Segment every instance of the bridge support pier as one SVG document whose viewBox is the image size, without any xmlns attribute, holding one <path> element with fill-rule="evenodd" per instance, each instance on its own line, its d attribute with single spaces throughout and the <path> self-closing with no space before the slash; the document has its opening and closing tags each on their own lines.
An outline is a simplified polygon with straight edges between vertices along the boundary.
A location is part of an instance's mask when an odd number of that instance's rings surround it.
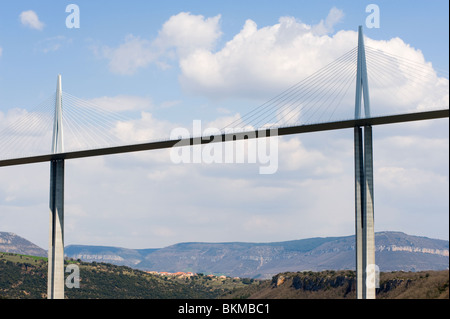
<svg viewBox="0 0 450 319">
<path fill-rule="evenodd" d="M 50 221 L 49 225 L 50 231 L 48 257 L 48 287 L 47 291 L 48 299 L 64 299 L 64 164 L 64 160 L 52 160 L 50 168 Z"/>
<path fill-rule="evenodd" d="M 364 129 L 360 127 L 355 127 L 354 132 L 355 144 L 355 222 L 356 244 L 356 270 L 357 280 L 356 291 L 358 299 L 375 299 L 376 276 L 375 253 L 374 222 L 373 181 L 372 131 L 372 126 L 365 126 Z"/>
</svg>

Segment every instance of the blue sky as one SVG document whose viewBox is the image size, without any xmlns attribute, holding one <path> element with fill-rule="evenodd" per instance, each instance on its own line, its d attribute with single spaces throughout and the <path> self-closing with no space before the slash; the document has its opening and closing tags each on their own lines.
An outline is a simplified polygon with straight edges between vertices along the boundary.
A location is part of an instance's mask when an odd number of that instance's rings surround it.
<svg viewBox="0 0 450 319">
<path fill-rule="evenodd" d="M 153 65 L 131 77 L 126 77 L 110 74 L 107 69 L 107 60 L 96 57 L 92 50 L 92 46 L 118 46 L 129 33 L 150 40 L 156 38 L 164 22 L 179 12 L 189 12 L 207 17 L 221 15 L 220 26 L 223 32 L 217 47 L 229 40 L 241 29 L 247 19 L 252 19 L 260 27 L 276 24 L 281 16 L 291 16 L 307 24 L 318 24 L 333 6 L 342 9 L 345 16 L 336 26 L 337 30 L 356 30 L 358 25 L 363 24 L 367 15 L 365 8 L 369 1 L 322 1 L 313 3 L 306 1 L 230 1 L 223 3 L 200 1 L 170 1 L 166 4 L 152 1 L 138 1 L 132 2 L 78 1 L 81 13 L 81 29 L 66 29 L 65 20 L 68 15 L 64 10 L 71 1 L 3 1 L 0 16 L 2 57 L 0 64 L 2 71 L 0 75 L 1 87 L 0 106 L 2 110 L 15 106 L 31 106 L 48 94 L 54 83 L 55 74 L 62 73 L 64 78 L 64 89 L 77 96 L 87 98 L 103 95 L 129 94 L 147 95 L 161 101 L 180 98 L 183 94 L 177 85 L 177 69 L 163 72 Z M 406 1 L 377 1 L 380 8 L 381 29 L 365 29 L 366 35 L 375 39 L 387 39 L 399 37 L 412 46 L 421 50 L 427 59 L 440 68 L 448 69 L 448 1 L 417 1 L 413 3 Z M 19 14 L 26 10 L 34 10 L 45 25 L 42 31 L 26 28 L 19 22 Z M 53 45 L 60 45 L 59 50 L 43 53 Z M 17 93 L 27 87 L 27 95 Z"/>
<path fill-rule="evenodd" d="M 167 134 L 176 126 L 190 127 L 195 118 L 211 123 L 221 123 L 262 103 L 307 75 L 306 67 L 330 61 L 346 48 L 358 25 L 364 25 L 367 16 L 366 5 L 373 3 L 380 7 L 380 28 L 364 29 L 365 34 L 372 46 L 379 46 L 406 57 L 431 62 L 435 70 L 447 70 L 447 92 L 432 92 L 433 101 L 448 101 L 449 1 L 169 1 L 136 1 L 4 1 L 0 2 L 0 121 L 6 121 L 13 108 L 29 110 L 54 93 L 57 74 L 62 74 L 63 90 L 77 97 L 108 107 L 119 105 L 142 112 L 140 121 L 152 126 L 151 138 Z M 353 233 L 353 180 L 352 135 L 349 130 L 283 138 L 280 143 L 280 159 L 277 174 L 262 177 L 252 165 L 225 166 L 215 165 L 174 165 L 166 151 L 73 161 L 67 165 L 66 244 L 89 244 L 144 248 L 159 247 L 184 241 L 278 241 L 317 236 L 349 235 Z M 399 230 L 412 234 L 448 239 L 448 119 L 424 124 L 406 124 L 375 129 L 376 230 Z M 25 167 L 2 168 L 0 172 L 0 230 L 15 232 L 46 248 L 47 242 L 48 164 L 38 164 Z M 76 3 L 80 9 L 80 29 L 66 28 L 66 5 Z M 279 48 L 265 40 L 281 35 L 277 30 L 281 27 L 293 27 L 286 32 L 287 50 L 277 55 Z M 301 34 L 322 24 L 327 26 L 326 30 L 310 34 L 311 43 L 299 41 Z M 325 59 L 307 60 L 302 49 L 323 52 Z M 38 22 L 21 21 L 21 14 L 33 10 Z M 336 50 L 320 45 L 320 37 L 335 42 Z M 279 59 L 292 66 L 292 72 L 277 67 Z M 222 72 L 211 72 L 215 66 Z"/>
</svg>

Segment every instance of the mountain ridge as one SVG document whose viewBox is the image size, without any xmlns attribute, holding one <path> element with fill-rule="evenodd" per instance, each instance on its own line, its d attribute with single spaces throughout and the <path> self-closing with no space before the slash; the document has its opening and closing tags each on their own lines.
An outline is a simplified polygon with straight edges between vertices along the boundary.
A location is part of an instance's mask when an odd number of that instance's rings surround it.
<svg viewBox="0 0 450 319">
<path fill-rule="evenodd" d="M 65 253 L 67 257 L 90 262 L 95 261 L 127 266 L 145 271 L 176 272 L 180 271 L 210 274 L 222 274 L 233 277 L 268 278 L 281 272 L 292 271 L 311 271 L 355 269 L 355 246 L 354 235 L 337 237 L 318 237 L 286 241 L 262 243 L 240 242 L 225 242 L 221 243 L 201 242 L 183 242 L 161 248 L 147 249 L 134 249 L 109 246 L 69 245 L 65 247 Z M 449 242 L 445 240 L 409 235 L 402 232 L 388 231 L 383 231 L 375 233 L 376 241 L 376 261 L 381 271 L 399 271 L 443 270 L 448 269 L 449 261 Z M 6 234 L 0 232 L 0 251 L 2 234 Z"/>
<path fill-rule="evenodd" d="M 4 252 L 8 252 L 20 254 L 31 255 L 41 257 L 47 257 L 47 251 L 38 246 L 24 238 L 21 237 L 11 232 L 0 232 L 0 251 Z"/>
</svg>

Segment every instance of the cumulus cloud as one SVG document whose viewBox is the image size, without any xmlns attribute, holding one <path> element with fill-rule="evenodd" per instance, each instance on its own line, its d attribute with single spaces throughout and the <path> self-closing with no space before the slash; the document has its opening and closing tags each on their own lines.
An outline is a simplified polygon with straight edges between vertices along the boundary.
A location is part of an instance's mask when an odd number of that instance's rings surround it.
<svg viewBox="0 0 450 319">
<path fill-rule="evenodd" d="M 169 49 L 175 49 L 177 54 L 181 57 L 186 56 L 198 50 L 212 50 L 216 42 L 222 34 L 219 23 L 221 17 L 220 15 L 210 18 L 206 18 L 201 15 L 193 15 L 188 12 L 182 12 L 172 17 L 164 23 L 159 33 L 158 37 L 155 41 L 155 45 L 160 48 L 163 52 Z"/>
<path fill-rule="evenodd" d="M 44 27 L 44 23 L 40 21 L 38 15 L 32 10 L 27 10 L 29 11 L 24 11 L 19 15 L 20 21 L 23 25 L 32 29 L 39 30 L 39 31 L 43 30 Z"/>
<path fill-rule="evenodd" d="M 186 12 L 182 12 L 169 18 L 163 25 L 156 39 L 151 41 L 130 36 L 116 49 L 107 48 L 105 56 L 110 59 L 111 70 L 118 73 L 131 74 L 153 62 L 163 66 L 170 66 L 170 60 L 178 61 L 181 72 L 180 80 L 185 89 L 199 94 L 212 96 L 247 95 L 269 89 L 275 92 L 290 85 L 328 63 L 355 45 L 355 34 L 340 36 L 334 41 L 327 36 L 342 19 L 344 15 L 342 11 L 332 7 L 327 17 L 318 24 L 313 26 L 305 24 L 292 17 L 281 17 L 278 24 L 261 28 L 252 20 L 247 20 L 240 32 L 216 52 L 216 45 L 222 34 L 220 27 L 221 15 L 208 18 Z M 133 51 L 136 56 L 132 59 L 130 54 L 122 54 L 131 44 L 136 47 Z M 144 63 L 130 63 L 130 61 L 144 61 Z"/>
<path fill-rule="evenodd" d="M 343 11 L 332 7 L 327 17 L 315 25 L 308 25 L 291 16 L 280 17 L 277 24 L 260 27 L 252 20 L 247 20 L 240 31 L 221 47 L 216 46 L 222 34 L 220 26 L 221 16 L 208 17 L 182 12 L 169 18 L 162 26 L 155 40 L 148 40 L 130 34 L 118 48 L 104 48 L 103 56 L 109 59 L 110 71 L 121 74 L 131 74 L 154 63 L 165 69 L 177 63 L 180 71 L 179 80 L 183 89 L 187 92 L 216 99 L 234 97 L 257 98 L 270 98 L 294 84 L 304 79 L 357 46 L 357 30 L 342 30 L 334 33 L 335 26 L 345 17 Z M 398 38 L 383 41 L 366 38 L 370 92 L 372 104 L 378 113 L 391 114 L 400 111 L 412 111 L 449 106 L 448 79 L 438 77 L 431 64 L 427 62 L 421 51 L 414 48 Z M 342 105 L 354 104 L 354 85 L 350 85 L 347 95 L 342 98 Z M 300 113 L 290 119 L 292 123 L 300 120 Z"/>
<path fill-rule="evenodd" d="M 179 63 L 181 72 L 180 81 L 185 90 L 198 94 L 212 97 L 261 96 L 262 93 L 269 98 L 287 88 L 310 75 L 329 63 L 334 61 L 357 45 L 357 31 L 340 31 L 333 35 L 328 34 L 334 24 L 341 16 L 338 11 L 332 10 L 328 18 L 315 26 L 305 25 L 291 17 L 281 17 L 278 24 L 259 28 L 253 20 L 247 20 L 240 32 L 222 48 L 216 51 L 202 49 L 180 58 Z M 385 108 L 379 110 L 385 113 L 393 109 L 422 109 L 432 106 L 448 106 L 448 80 L 437 76 L 430 63 L 426 62 L 422 52 L 411 47 L 400 39 L 396 38 L 386 41 L 378 41 L 367 38 L 366 45 L 373 47 L 375 52 L 381 50 L 390 53 L 385 59 L 393 59 L 391 54 L 395 54 L 398 59 L 408 62 L 401 64 L 392 63 L 389 73 L 379 67 L 388 67 L 388 62 L 380 61 L 380 56 L 375 56 L 371 67 L 376 68 L 370 75 L 371 97 L 376 105 Z M 346 103 L 352 103 L 353 95 L 349 94 Z"/>
<path fill-rule="evenodd" d="M 155 63 L 164 68 L 169 66 L 165 60 L 187 55 L 200 49 L 207 50 L 211 50 L 221 34 L 219 25 L 220 15 L 212 18 L 206 18 L 200 15 L 193 15 L 186 12 L 182 12 L 174 16 L 164 23 L 157 38 L 153 41 L 141 38 L 130 34 L 126 37 L 124 42 L 118 48 L 103 47 L 102 56 L 110 60 L 109 65 L 111 71 L 115 73 L 127 75 L 134 74 L 138 69 L 147 67 L 151 63 Z"/>
</svg>

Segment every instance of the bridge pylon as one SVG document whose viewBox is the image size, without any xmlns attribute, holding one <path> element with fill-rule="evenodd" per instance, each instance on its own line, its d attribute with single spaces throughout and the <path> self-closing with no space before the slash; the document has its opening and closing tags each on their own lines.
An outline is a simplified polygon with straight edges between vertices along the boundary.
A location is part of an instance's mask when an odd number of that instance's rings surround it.
<svg viewBox="0 0 450 319">
<path fill-rule="evenodd" d="M 50 211 L 49 234 L 48 267 L 48 276 L 47 299 L 64 299 L 64 159 L 57 159 L 50 162 L 50 198 L 49 205 Z M 61 75 L 58 75 L 57 81 L 56 98 L 54 117 L 52 149 L 52 153 L 55 154 L 64 152 L 63 143 L 62 98 L 61 79 Z"/>
<path fill-rule="evenodd" d="M 355 169 L 355 221 L 356 243 L 356 274 L 357 278 L 356 293 L 358 299 L 375 299 L 376 277 L 378 274 L 375 262 L 374 208 L 373 161 L 372 125 L 366 125 L 363 127 L 357 125 L 354 129 L 354 147 Z M 358 38 L 357 76 L 356 83 L 355 106 L 355 119 L 361 118 L 361 103 L 364 103 L 365 118 L 370 118 L 370 104 L 367 72 L 363 33 L 362 26 L 359 26 Z"/>
</svg>

